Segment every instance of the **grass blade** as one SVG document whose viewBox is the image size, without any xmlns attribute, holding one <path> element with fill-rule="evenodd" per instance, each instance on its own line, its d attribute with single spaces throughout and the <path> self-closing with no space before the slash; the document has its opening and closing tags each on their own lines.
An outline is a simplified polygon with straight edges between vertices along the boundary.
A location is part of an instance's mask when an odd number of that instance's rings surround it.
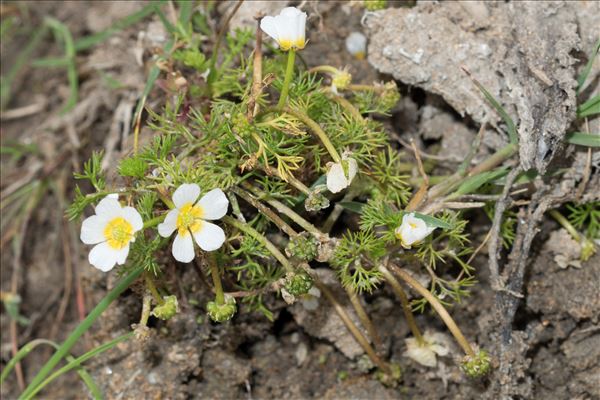
<svg viewBox="0 0 600 400">
<path fill-rule="evenodd" d="M 600 133 L 591 134 L 580 132 L 567 133 L 566 138 L 567 142 L 573 144 L 582 146 L 593 147 L 600 147 Z"/>
<path fill-rule="evenodd" d="M 463 68 L 463 70 L 469 77 L 475 85 L 482 93 L 486 99 L 498 113 L 502 118 L 507 127 L 507 131 L 511 143 L 517 143 L 518 139 L 514 122 L 503 107 L 500 104 L 487 90 L 480 82 L 475 79 L 467 69 Z"/>
<path fill-rule="evenodd" d="M 44 365 L 21 395 L 21 398 L 26 398 L 40 385 L 53 369 L 68 353 L 78 340 L 92 325 L 95 321 L 121 293 L 127 289 L 139 276 L 143 272 L 143 268 L 138 266 L 121 279 L 113 289 L 105 296 L 69 336 L 60 347 Z"/>
<path fill-rule="evenodd" d="M 585 83 L 593 65 L 593 63 L 600 49 L 600 37 L 595 45 L 591 55 L 586 66 L 577 80 L 578 85 L 577 86 L 576 93 L 578 96 Z"/>
<path fill-rule="evenodd" d="M 147 5 L 140 10 L 123 18 L 115 23 L 107 29 L 92 35 L 78 39 L 75 43 L 75 51 L 82 51 L 94 46 L 95 45 L 102 42 L 114 34 L 140 21 L 155 12 L 156 5 L 158 4 L 152 3 Z M 159 6 L 166 2 L 162 0 L 158 2 Z"/>
<path fill-rule="evenodd" d="M 463 195 L 475 192 L 479 188 L 483 185 L 496 179 L 500 178 L 508 173 L 508 167 L 504 167 L 491 171 L 486 171 L 470 177 L 465 180 L 458 188 L 455 192 L 448 196 L 447 200 L 451 200 Z"/>
<path fill-rule="evenodd" d="M 578 107 L 577 112 L 579 118 L 583 118 L 592 116 L 600 113 L 600 95 L 596 95 L 596 96 L 590 99 Z"/>
</svg>

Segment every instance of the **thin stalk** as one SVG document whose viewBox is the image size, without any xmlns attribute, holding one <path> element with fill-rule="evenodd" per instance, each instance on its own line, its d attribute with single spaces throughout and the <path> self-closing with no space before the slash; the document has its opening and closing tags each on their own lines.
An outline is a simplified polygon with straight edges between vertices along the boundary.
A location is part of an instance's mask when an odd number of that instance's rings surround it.
<svg viewBox="0 0 600 400">
<path fill-rule="evenodd" d="M 349 101 L 343 97 L 337 95 L 331 94 L 330 97 L 332 99 L 337 103 L 345 110 L 349 113 L 358 121 L 365 124 L 365 120 L 359 110 Z"/>
<path fill-rule="evenodd" d="M 369 334 L 376 349 L 382 349 L 383 345 L 380 337 L 376 329 L 359 299 L 358 295 L 352 287 L 349 286 L 345 288 L 354 309 L 362 324 L 367 330 Z"/>
<path fill-rule="evenodd" d="M 280 213 L 286 216 L 296 223 L 306 231 L 312 234 L 319 239 L 323 239 L 327 236 L 316 227 L 308 221 L 302 217 L 290 208 L 284 204 L 278 201 L 273 199 L 269 199 L 267 194 L 263 192 L 249 184 L 244 184 L 244 187 L 250 190 L 256 195 L 261 198 L 265 199 L 266 202 L 274 208 Z"/>
<path fill-rule="evenodd" d="M 280 109 L 286 104 L 287 96 L 288 96 L 289 88 L 292 78 L 294 70 L 295 56 L 295 50 L 291 49 L 288 52 L 287 64 L 286 69 L 284 81 L 280 97 L 278 103 L 277 108 Z"/>
<path fill-rule="evenodd" d="M 351 91 L 368 91 L 381 92 L 385 90 L 385 88 L 382 84 L 382 86 L 376 86 L 361 84 L 352 84 L 348 85 L 347 89 Z"/>
<path fill-rule="evenodd" d="M 24 393 L 19 397 L 19 400 L 30 400 L 41 390 L 48 384 L 58 377 L 75 368 L 79 368 L 82 363 L 112 348 L 117 344 L 128 339 L 134 335 L 134 332 L 130 332 L 87 352 L 81 356 L 75 359 L 65 366 L 55 372 L 33 389 L 28 394 Z"/>
<path fill-rule="evenodd" d="M 575 241 L 580 242 L 581 242 L 581 237 L 579 233 L 568 220 L 567 218 L 566 218 L 556 210 L 550 210 L 549 213 L 558 223 L 566 229 Z"/>
<path fill-rule="evenodd" d="M 283 231 L 287 236 L 292 237 L 297 236 L 297 232 L 274 212 L 269 208 L 263 204 L 251 194 L 240 188 L 234 186 L 230 189 L 240 197 L 257 209 L 260 213 L 264 215 Z"/>
<path fill-rule="evenodd" d="M 232 11 L 227 17 L 220 29 L 217 36 L 215 44 L 210 61 L 209 74 L 207 80 L 208 85 L 212 88 L 212 84 L 217 76 L 216 65 L 222 39 L 226 32 L 230 21 L 242 4 L 244 0 L 239 0 L 238 2 Z"/>
<path fill-rule="evenodd" d="M 140 276 L 144 269 L 140 266 L 138 266 L 122 279 L 117 284 L 96 306 L 69 336 L 51 358 L 47 361 L 24 391 L 21 396 L 25 398 L 31 395 L 33 391 L 37 388 L 50 373 L 55 366 L 59 363 L 61 359 L 65 357 L 78 340 L 91 326 L 96 320 L 108 307 L 123 292 Z"/>
<path fill-rule="evenodd" d="M 386 373 L 391 375 L 391 371 L 388 365 L 382 361 L 368 341 L 359 329 L 352 321 L 350 317 L 343 307 L 342 307 L 328 287 L 317 279 L 314 282 L 317 287 L 325 296 L 332 305 L 340 318 L 355 339 L 363 349 L 373 363 Z"/>
<path fill-rule="evenodd" d="M 339 69 L 329 65 L 322 65 L 310 68 L 307 72 L 309 73 L 313 73 L 324 72 L 334 75 L 340 72 Z"/>
<path fill-rule="evenodd" d="M 145 283 L 147 288 L 156 302 L 160 305 L 164 304 L 164 301 L 162 297 L 156 287 L 153 279 L 147 271 L 144 275 Z"/>
<path fill-rule="evenodd" d="M 213 280 L 214 288 L 216 296 L 216 301 L 218 305 L 224 305 L 225 301 L 223 289 L 220 277 L 219 269 L 217 264 L 216 255 L 213 253 L 208 253 L 208 260 L 210 268 L 212 280 Z"/>
<path fill-rule="evenodd" d="M 151 313 L 151 307 L 152 297 L 153 296 L 145 294 L 143 298 L 142 307 L 142 311 L 141 313 L 139 325 L 146 327 Z"/>
<path fill-rule="evenodd" d="M 164 220 L 166 216 L 166 214 L 165 214 L 153 218 L 144 222 L 143 229 L 145 229 L 156 226 Z"/>
<path fill-rule="evenodd" d="M 342 160 L 339 154 L 331 142 L 327 135 L 317 122 L 316 122 L 303 112 L 289 108 L 290 107 L 284 107 L 283 111 L 297 118 L 310 128 L 311 131 L 317 136 L 331 156 L 333 160 L 337 163 L 341 163 Z"/>
<path fill-rule="evenodd" d="M 286 177 L 287 178 L 287 182 L 293 186 L 299 191 L 303 193 L 308 196 L 311 194 L 311 190 L 305 185 L 291 174 Z M 263 171 L 269 175 L 273 175 L 277 177 L 282 180 L 286 181 L 282 176 L 277 169 L 272 168 L 268 166 L 264 166 L 266 167 L 262 167 Z"/>
<path fill-rule="evenodd" d="M 410 329 L 413 335 L 417 340 L 420 345 L 424 344 L 424 339 L 417 325 L 409 303 L 408 298 L 405 292 L 400 284 L 395 278 L 391 272 L 384 266 L 380 265 L 378 268 L 380 272 L 384 275 L 384 277 L 400 300 L 401 306 L 406 319 Z"/>
<path fill-rule="evenodd" d="M 255 47 L 253 59 L 253 77 L 251 95 L 248 104 L 247 118 L 250 123 L 258 113 L 259 109 L 258 98 L 260 97 L 262 90 L 262 30 L 260 27 L 260 21 L 258 18 L 255 36 Z"/>
<path fill-rule="evenodd" d="M 445 308 L 434 295 L 409 274 L 402 269 L 391 264 L 389 266 L 395 274 L 412 287 L 428 301 L 446 325 L 458 343 L 466 354 L 471 357 L 476 357 L 476 354 L 467 340 L 464 336 L 459 328 Z"/>
<path fill-rule="evenodd" d="M 257 231 L 249 225 L 235 219 L 229 216 L 223 217 L 223 221 L 232 226 L 238 229 L 251 236 L 266 248 L 281 264 L 287 272 L 294 272 L 294 269 L 292 265 L 276 246 L 271 242 L 263 235 Z"/>
</svg>

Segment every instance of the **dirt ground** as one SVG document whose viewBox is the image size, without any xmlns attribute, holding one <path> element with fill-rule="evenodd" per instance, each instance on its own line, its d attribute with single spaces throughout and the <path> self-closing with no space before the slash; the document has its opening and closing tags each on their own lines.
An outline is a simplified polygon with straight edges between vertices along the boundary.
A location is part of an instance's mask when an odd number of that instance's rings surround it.
<svg viewBox="0 0 600 400">
<path fill-rule="evenodd" d="M 168 285 L 180 299 L 181 313 L 167 322 L 151 320 L 152 335 L 146 342 L 126 341 L 86 365 L 108 399 L 253 399 L 413 399 L 461 399 L 500 398 L 499 392 L 521 399 L 600 399 L 600 253 L 576 268 L 558 262 L 569 238 L 553 219 L 539 215 L 531 200 L 518 214 L 519 225 L 535 231 L 522 253 L 524 271 L 504 353 L 494 351 L 504 339 L 495 306 L 505 294 L 496 292 L 490 283 L 486 245 L 473 261 L 478 282 L 470 297 L 450 310 L 467 337 L 492 352 L 496 371 L 482 381 L 468 379 L 458 368 L 459 351 L 440 359 L 436 368 L 426 368 L 403 356 L 408 329 L 393 293 L 386 287 L 363 300 L 383 338 L 385 358 L 402 366 L 402 382 L 395 388 L 385 386 L 368 373 L 368 361 L 350 335 L 334 322 L 332 309 L 323 304 L 315 311 L 306 311 L 299 303 L 289 308 L 281 298 L 270 298 L 266 304 L 274 312 L 274 321 L 242 308 L 229 324 L 213 324 L 202 307 L 212 296 L 200 267 L 168 263 Z M 480 122 L 489 123 L 478 158 L 490 154 L 505 142 L 494 128 L 500 122 L 459 67 L 464 65 L 518 116 L 522 167 L 545 170 L 561 164 L 571 169 L 564 180 L 544 184 L 548 197 L 575 191 L 583 173 L 587 152 L 563 144 L 564 134 L 574 125 L 574 78 L 584 65 L 598 35 L 600 6 L 587 2 L 545 2 L 528 8 L 520 2 L 393 3 L 389 10 L 364 15 L 363 8 L 340 2 L 302 2 L 309 15 L 308 44 L 301 56 L 308 65 L 348 66 L 357 83 L 395 79 L 404 95 L 391 117 L 382 120 L 395 136 L 405 142 L 414 138 L 425 151 L 442 157 L 447 172 L 461 161 L 476 137 Z M 70 92 L 64 69 L 23 67 L 12 84 L 14 94 L 2 116 L 1 137 L 3 147 L 18 144 L 20 155 L 2 152 L 1 173 L 2 182 L 1 293 L 18 293 L 21 299 L 19 312 L 30 321 L 17 327 L 16 337 L 6 308 L 0 316 L 2 368 L 10 359 L 15 339 L 19 346 L 39 337 L 60 342 L 117 281 L 116 273 L 104 274 L 88 265 L 86 248 L 79 241 L 79 224 L 64 219 L 64 210 L 74 193 L 73 172 L 79 171 L 93 150 L 104 149 L 108 168 L 131 143 L 130 121 L 135 105 L 143 90 L 151 53 L 165 38 L 158 18 L 149 17 L 76 56 L 79 91 L 78 103 L 71 112 L 60 114 Z M 37 25 L 48 15 L 65 23 L 75 39 L 102 30 L 121 17 L 139 9 L 144 2 L 3 2 L 2 19 L 12 15 L 24 26 Z M 127 332 L 139 319 L 142 302 L 135 286 L 120 298 L 71 352 L 76 355 Z M 49 399 L 87 398 L 86 388 L 74 372 L 55 381 L 41 397 Z M 2 73 L 3 78 L 31 37 L 16 30 L 9 40 L 2 40 Z M 363 31 L 369 38 L 368 58 L 359 61 L 345 50 L 344 40 L 352 31 Z M 470 212 L 469 234 L 475 248 L 483 241 L 492 224 L 481 211 Z M 39 347 L 21 363 L 25 381 L 29 382 L 51 353 L 50 347 Z M 584 200 L 600 201 L 600 161 L 596 151 Z M 60 57 L 61 49 L 48 34 L 34 57 Z M 17 398 L 19 387 L 14 371 L 1 388 L 2 399 Z M 423 329 L 444 331 L 444 325 L 429 312 L 416 317 Z M 239 27 L 250 22 L 256 2 L 248 2 L 231 23 Z M 596 62 L 587 91 L 598 93 L 600 78 Z M 554 82 L 548 89 L 539 74 L 527 74 L 521 60 Z M 149 97 L 149 108 L 161 105 L 161 91 L 156 91 Z M 549 44 L 547 32 L 560 25 L 557 42 Z M 504 251 L 500 264 L 512 265 L 516 256 Z M 231 4 L 223 4 L 214 13 L 215 25 Z M 32 190 L 14 198 L 24 184 Z M 591 131 L 598 131 L 598 119 L 590 121 Z M 548 18 L 531 16 L 542 9 Z M 519 29 L 530 20 L 532 30 Z M 331 323 L 329 332 L 319 328 Z"/>
</svg>

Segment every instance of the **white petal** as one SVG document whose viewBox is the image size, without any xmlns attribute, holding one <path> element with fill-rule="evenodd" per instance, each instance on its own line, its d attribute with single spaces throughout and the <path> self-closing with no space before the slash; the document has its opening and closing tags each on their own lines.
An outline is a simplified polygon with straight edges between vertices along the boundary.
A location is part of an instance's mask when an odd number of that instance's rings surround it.
<svg viewBox="0 0 600 400">
<path fill-rule="evenodd" d="M 222 189 L 216 188 L 207 193 L 201 198 L 197 204 L 203 209 L 202 219 L 213 220 L 222 218 L 227 212 L 229 202 Z"/>
<path fill-rule="evenodd" d="M 177 228 L 177 219 L 179 215 L 179 209 L 174 209 L 169 211 L 165 218 L 163 222 L 158 225 L 158 232 L 160 236 L 165 237 L 169 237 Z"/>
<path fill-rule="evenodd" d="M 127 220 L 132 226 L 135 233 L 143 228 L 143 221 L 141 216 L 135 208 L 127 206 L 122 209 L 122 215 L 125 220 Z"/>
<path fill-rule="evenodd" d="M 120 251 L 112 248 L 105 241 L 93 247 L 89 254 L 88 259 L 91 264 L 98 269 L 104 272 L 110 271 L 114 266 L 117 262 L 117 261 L 121 256 Z M 128 246 L 124 247 L 128 250 Z"/>
<path fill-rule="evenodd" d="M 121 210 L 122 208 L 119 202 L 115 198 L 107 196 L 99 202 L 95 209 L 96 214 L 109 220 L 116 217 L 120 216 Z"/>
<path fill-rule="evenodd" d="M 195 203 L 200 195 L 200 187 L 196 184 L 183 184 L 177 188 L 173 195 L 173 201 L 176 207 L 180 208 L 187 203 Z"/>
<path fill-rule="evenodd" d="M 427 347 L 414 346 L 408 349 L 404 354 L 406 356 L 412 359 L 422 365 L 429 367 L 435 367 L 437 363 L 436 356 L 434 352 Z"/>
<path fill-rule="evenodd" d="M 329 191 L 333 193 L 337 193 L 344 189 L 348 186 L 348 182 L 345 176 L 342 165 L 339 163 L 335 163 L 331 165 L 331 166 L 327 174 L 327 187 Z"/>
<path fill-rule="evenodd" d="M 351 158 L 347 158 L 348 176 L 348 184 L 350 184 L 356 175 L 358 170 L 357 161 Z"/>
<path fill-rule="evenodd" d="M 107 220 L 103 218 L 96 215 L 94 215 L 85 219 L 82 224 L 80 238 L 83 243 L 88 244 L 96 244 L 102 242 L 106 240 L 103 233 L 107 223 Z"/>
<path fill-rule="evenodd" d="M 277 27 L 277 22 L 275 18 L 275 17 L 270 16 L 266 16 L 261 20 L 260 25 L 261 29 L 268 35 L 272 38 L 276 40 L 280 39 L 279 38 L 279 35 Z"/>
<path fill-rule="evenodd" d="M 304 42 L 305 40 L 305 28 L 307 16 L 307 14 L 303 12 L 297 16 L 296 25 L 295 39 L 297 42 L 300 41 Z"/>
<path fill-rule="evenodd" d="M 282 16 L 287 17 L 291 17 L 295 18 L 298 17 L 303 14 L 305 15 L 307 14 L 294 7 L 285 7 L 285 8 L 281 10 L 279 15 Z"/>
<path fill-rule="evenodd" d="M 202 250 L 207 251 L 212 251 L 217 249 L 221 247 L 225 240 L 225 235 L 223 229 L 216 225 L 208 222 L 203 221 L 200 230 L 194 233 L 194 238 Z"/>
<path fill-rule="evenodd" d="M 184 236 L 177 234 L 173 243 L 172 249 L 172 253 L 175 259 L 180 262 L 189 263 L 194 259 L 195 255 L 192 238 L 190 234 L 186 233 Z"/>
<path fill-rule="evenodd" d="M 129 252 L 130 246 L 128 243 L 126 246 L 119 250 L 116 250 L 116 261 L 118 265 L 123 265 L 126 261 Z"/>
</svg>

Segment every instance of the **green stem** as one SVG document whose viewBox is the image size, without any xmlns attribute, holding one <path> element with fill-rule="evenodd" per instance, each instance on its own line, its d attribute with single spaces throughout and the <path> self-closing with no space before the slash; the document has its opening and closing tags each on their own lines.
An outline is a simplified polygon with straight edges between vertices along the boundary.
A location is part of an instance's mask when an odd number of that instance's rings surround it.
<svg viewBox="0 0 600 400">
<path fill-rule="evenodd" d="M 229 216 L 223 217 L 223 221 L 230 225 L 235 227 L 242 231 L 251 236 L 266 248 L 282 265 L 286 271 L 290 272 L 294 272 L 294 269 L 292 265 L 276 246 L 260 233 L 250 226 Z"/>
<path fill-rule="evenodd" d="M 322 66 L 318 66 L 310 68 L 307 72 L 310 73 L 324 72 L 329 73 L 333 75 L 340 73 L 339 69 L 329 65 L 320 65 Z"/>
<path fill-rule="evenodd" d="M 21 397 L 26 398 L 31 395 L 33 391 L 37 388 L 50 373 L 55 366 L 59 363 L 61 359 L 65 357 L 78 340 L 92 325 L 96 320 L 120 294 L 126 290 L 141 274 L 144 270 L 142 266 L 139 266 L 134 269 L 120 281 L 116 285 L 96 306 L 80 324 L 76 328 L 48 361 L 43 366 L 22 394 Z"/>
<path fill-rule="evenodd" d="M 291 49 L 288 52 L 287 66 L 286 69 L 284 81 L 282 89 L 277 108 L 280 109 L 285 105 L 289 90 L 289 88 L 293 74 L 294 69 L 295 57 L 295 50 Z"/>
<path fill-rule="evenodd" d="M 386 267 L 381 264 L 378 268 L 380 272 L 384 275 L 384 277 L 400 300 L 400 301 L 405 317 L 413 335 L 417 340 L 417 342 L 421 345 L 425 342 L 421 333 L 417 325 L 413 314 L 409 304 L 408 298 L 405 292 L 400 284 Z"/>
<path fill-rule="evenodd" d="M 212 278 L 216 295 L 216 301 L 218 305 L 224 305 L 225 301 L 224 294 L 220 277 L 219 269 L 217 264 L 216 255 L 213 253 L 209 253 L 207 258 L 209 263 Z"/>
<path fill-rule="evenodd" d="M 143 296 L 142 311 L 140 318 L 140 321 L 139 325 L 146 327 L 151 313 L 151 308 L 152 296 L 147 294 Z"/>
<path fill-rule="evenodd" d="M 164 220 L 166 216 L 166 214 L 165 214 L 153 218 L 144 222 L 143 229 L 144 229 L 156 226 Z"/>
<path fill-rule="evenodd" d="M 434 295 L 409 274 L 402 269 L 390 264 L 390 268 L 394 271 L 393 272 L 425 298 L 438 314 L 442 320 L 446 325 L 458 343 L 466 354 L 471 357 L 476 357 L 476 355 L 470 344 L 464 336 L 459 328 L 445 308 Z"/>
<path fill-rule="evenodd" d="M 144 273 L 145 282 L 148 289 L 152 295 L 157 304 L 161 305 L 165 302 L 164 301 L 162 297 L 156 287 L 153 279 L 148 272 Z"/>
<path fill-rule="evenodd" d="M 341 163 L 342 160 L 339 154 L 331 142 L 327 135 L 317 122 L 313 120 L 307 115 L 300 111 L 285 107 L 283 111 L 297 118 L 310 128 L 311 131 L 318 137 L 325 147 L 331 156 L 333 160 L 337 163 Z"/>
<path fill-rule="evenodd" d="M 568 220 L 567 218 L 566 218 L 556 210 L 550 210 L 549 213 L 557 222 L 567 230 L 574 240 L 578 242 L 578 243 L 581 242 L 581 237 L 579 233 Z"/>
<path fill-rule="evenodd" d="M 75 359 L 65 366 L 55 372 L 28 393 L 24 392 L 19 398 L 19 400 L 30 400 L 41 390 L 48 384 L 58 377 L 71 370 L 80 367 L 82 363 L 112 348 L 117 344 L 128 339 L 135 334 L 134 332 L 130 332 L 87 352 L 81 356 Z"/>
</svg>

